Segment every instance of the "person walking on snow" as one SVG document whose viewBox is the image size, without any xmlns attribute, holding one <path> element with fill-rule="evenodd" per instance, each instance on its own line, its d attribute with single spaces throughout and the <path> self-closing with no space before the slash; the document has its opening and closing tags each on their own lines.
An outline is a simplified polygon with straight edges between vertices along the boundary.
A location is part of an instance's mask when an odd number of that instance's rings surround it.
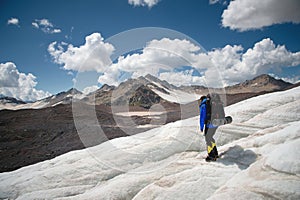
<svg viewBox="0 0 300 200">
<path fill-rule="evenodd" d="M 205 160 L 208 162 L 212 161 L 216 161 L 218 157 L 218 151 L 216 145 L 215 139 L 213 137 L 218 127 L 217 126 L 213 126 L 211 122 L 213 118 L 213 115 L 218 115 L 219 118 L 220 117 L 224 117 L 225 115 L 223 105 L 221 102 L 220 97 L 217 93 L 213 95 L 208 94 L 207 96 L 202 96 L 199 101 L 200 101 L 199 109 L 200 111 L 200 129 L 202 133 L 204 131 L 205 140 L 207 147 L 207 151 L 208 155 Z M 216 95 L 219 100 L 220 103 L 212 103 L 212 96 L 215 98 Z"/>
</svg>

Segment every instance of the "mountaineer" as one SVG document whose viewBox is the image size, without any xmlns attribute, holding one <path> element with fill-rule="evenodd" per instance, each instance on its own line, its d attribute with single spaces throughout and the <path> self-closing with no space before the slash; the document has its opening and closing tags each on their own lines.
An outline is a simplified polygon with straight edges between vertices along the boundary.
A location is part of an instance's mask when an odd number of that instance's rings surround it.
<svg viewBox="0 0 300 200">
<path fill-rule="evenodd" d="M 220 94 L 213 93 L 211 94 L 206 95 L 208 96 L 202 96 L 199 101 L 200 119 L 200 128 L 201 132 L 204 132 L 205 139 L 207 147 L 207 150 L 208 156 L 204 159 L 208 162 L 212 161 L 216 161 L 218 157 L 218 151 L 216 145 L 215 139 L 213 138 L 218 126 L 214 126 L 212 123 L 213 119 L 220 119 L 225 117 L 224 107 L 219 95 Z"/>
</svg>

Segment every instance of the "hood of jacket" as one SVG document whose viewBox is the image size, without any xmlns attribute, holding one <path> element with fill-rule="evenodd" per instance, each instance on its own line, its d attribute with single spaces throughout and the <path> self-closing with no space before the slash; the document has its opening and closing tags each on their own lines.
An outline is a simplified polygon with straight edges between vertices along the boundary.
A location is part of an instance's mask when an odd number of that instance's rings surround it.
<svg viewBox="0 0 300 200">
<path fill-rule="evenodd" d="M 204 104 L 206 104 L 207 99 L 206 98 L 201 102 L 200 106 Z"/>
</svg>

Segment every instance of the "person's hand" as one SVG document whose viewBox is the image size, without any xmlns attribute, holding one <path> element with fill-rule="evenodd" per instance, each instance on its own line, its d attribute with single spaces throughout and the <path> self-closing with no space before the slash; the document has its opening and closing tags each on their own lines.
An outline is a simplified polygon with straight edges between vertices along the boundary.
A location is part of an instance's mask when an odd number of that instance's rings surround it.
<svg viewBox="0 0 300 200">
<path fill-rule="evenodd" d="M 204 135 L 204 129 L 201 129 L 200 125 L 198 125 L 198 130 L 200 131 L 200 135 Z"/>
<path fill-rule="evenodd" d="M 206 129 L 205 124 L 202 130 L 200 129 L 202 133 L 203 136 L 205 136 L 205 127 Z"/>
<path fill-rule="evenodd" d="M 202 135 L 205 136 L 205 131 L 203 129 Z"/>
</svg>

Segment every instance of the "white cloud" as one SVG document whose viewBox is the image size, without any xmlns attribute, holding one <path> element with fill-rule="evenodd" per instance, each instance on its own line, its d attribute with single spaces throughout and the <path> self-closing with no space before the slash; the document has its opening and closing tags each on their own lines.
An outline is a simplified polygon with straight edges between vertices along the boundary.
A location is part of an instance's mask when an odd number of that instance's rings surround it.
<svg viewBox="0 0 300 200">
<path fill-rule="evenodd" d="M 223 48 L 213 50 L 205 53 L 200 47 L 187 40 L 173 39 L 165 38 L 158 40 L 153 40 L 148 43 L 140 53 L 129 54 L 125 56 L 120 56 L 116 62 L 112 64 L 110 57 L 114 51 L 114 47 L 111 44 L 103 42 L 103 39 L 98 32 L 86 37 L 86 43 L 78 48 L 71 45 L 53 43 L 49 45 L 48 50 L 56 63 L 62 64 L 64 69 L 82 72 L 89 71 L 95 71 L 101 73 L 98 82 L 102 84 L 117 85 L 125 78 L 135 78 L 149 74 L 153 75 L 177 85 L 183 85 L 198 84 L 216 87 L 235 84 L 245 80 L 253 78 L 263 73 L 273 73 L 283 71 L 287 67 L 300 66 L 300 52 L 289 52 L 284 45 L 275 45 L 271 38 L 264 39 L 254 44 L 253 48 L 245 49 L 240 45 L 227 45 Z M 181 68 L 185 66 L 190 66 L 193 68 Z M 197 70 L 194 74 L 192 70 Z"/>
<path fill-rule="evenodd" d="M 74 76 L 74 73 L 71 71 L 70 70 L 67 74 L 71 76 Z"/>
<path fill-rule="evenodd" d="M 274 70 L 280 71 L 287 67 L 291 67 L 300 65 L 300 52 L 293 53 L 288 51 L 285 46 L 277 45 L 277 47 L 271 39 L 268 38 L 256 43 L 253 48 L 248 49 L 245 53 L 242 52 L 243 48 L 240 46 L 232 46 L 228 45 L 222 49 L 216 49 L 208 53 L 208 54 L 216 68 L 207 68 L 206 74 L 211 74 L 216 73 L 216 69 L 221 73 L 224 83 L 228 85 L 234 84 L 256 76 Z"/>
<path fill-rule="evenodd" d="M 84 93 L 82 94 L 86 94 L 86 95 L 99 89 L 100 88 L 96 85 L 92 85 L 94 86 L 91 86 L 84 88 L 82 92 Z"/>
<path fill-rule="evenodd" d="M 215 4 L 219 2 L 219 0 L 209 0 L 209 4 Z"/>
<path fill-rule="evenodd" d="M 101 76 L 98 81 L 103 84 L 104 83 L 117 85 L 121 82 L 119 79 L 121 72 L 127 72 L 132 74 L 131 77 L 135 78 L 139 76 L 143 76 L 149 73 L 169 82 L 175 85 L 184 85 L 197 84 L 218 87 L 235 84 L 245 80 L 253 78 L 263 73 L 271 73 L 275 71 L 282 71 L 287 67 L 300 66 L 300 52 L 293 53 L 287 50 L 285 46 L 279 45 L 276 46 L 272 40 L 268 38 L 258 42 L 251 48 L 245 50 L 241 45 L 227 45 L 223 48 L 219 49 L 215 49 L 209 52 L 205 53 L 200 52 L 198 47 L 185 40 L 172 40 L 165 38 L 163 39 L 150 41 L 140 54 L 127 55 L 126 57 L 120 57 L 117 62 L 110 66 L 108 70 Z M 200 76 L 194 76 L 191 70 L 185 71 L 173 70 L 183 66 L 191 66 L 199 72 Z"/>
<path fill-rule="evenodd" d="M 186 85 L 206 85 L 206 81 L 204 76 L 194 76 L 193 74 L 193 70 L 185 70 L 187 71 L 175 72 L 164 72 L 159 74 L 158 78 L 162 80 L 166 80 L 167 82 L 177 86 Z"/>
<path fill-rule="evenodd" d="M 31 23 L 34 28 L 42 30 L 43 32 L 48 34 L 59 33 L 61 32 L 61 29 L 57 28 L 55 28 L 53 24 L 47 19 L 39 19 L 41 20 L 35 19 L 35 21 Z"/>
<path fill-rule="evenodd" d="M 137 70 L 137 68 L 141 68 L 144 70 L 151 65 L 161 65 L 158 67 L 168 69 L 185 65 L 189 65 L 191 63 L 195 63 L 197 60 L 197 54 L 200 50 L 199 47 L 186 40 L 180 40 L 178 39 L 172 40 L 168 38 L 164 38 L 160 40 L 151 40 L 143 50 L 142 54 L 137 54 L 129 55 L 125 57 L 120 57 L 118 63 L 119 68 L 121 68 L 127 71 L 131 71 L 133 72 Z"/>
<path fill-rule="evenodd" d="M 53 24 L 47 19 L 43 19 L 39 20 L 35 20 L 38 21 L 41 26 L 49 27 L 53 27 Z"/>
<path fill-rule="evenodd" d="M 19 26 L 19 19 L 16 18 L 12 18 L 8 20 L 7 23 L 9 26 L 10 24 L 13 25 Z"/>
<path fill-rule="evenodd" d="M 227 3 L 226 1 L 221 0 L 209 0 L 209 4 L 211 5 L 219 3 L 222 3 L 224 5 L 228 4 Z M 223 1 L 223 3 L 221 2 Z"/>
<path fill-rule="evenodd" d="M 34 22 L 32 22 L 32 26 L 33 26 L 38 29 L 39 27 L 38 23 Z"/>
<path fill-rule="evenodd" d="M 51 95 L 49 92 L 41 91 L 43 90 L 38 90 L 35 88 L 37 84 L 36 80 L 35 82 L 36 77 L 30 73 L 29 74 L 21 73 L 19 72 L 14 63 L 10 62 L 6 62 L 8 63 L 0 63 L 0 94 L 1 94 L 19 99 L 26 101 L 33 101 L 44 98 Z"/>
<path fill-rule="evenodd" d="M 132 73 L 132 78 L 135 78 L 139 76 L 144 76 L 148 74 L 157 75 L 160 70 L 164 70 L 171 71 L 175 68 L 186 66 L 192 66 L 198 69 L 212 65 L 210 61 L 206 55 L 199 53 L 202 51 L 199 46 L 196 45 L 187 40 L 182 40 L 176 39 L 172 40 L 168 38 L 164 38 L 160 40 L 154 40 L 150 41 L 147 45 L 142 51 L 142 53 L 137 53 L 130 55 L 125 56 L 127 57 L 121 56 L 119 57 L 117 63 L 115 63 L 111 66 L 108 69 L 98 80 L 101 83 L 112 84 L 116 85 L 119 84 L 119 76 L 121 71 Z"/>
<path fill-rule="evenodd" d="M 158 2 L 161 0 L 128 0 L 128 2 L 130 5 L 139 6 L 149 6 L 147 7 L 151 8 L 155 5 L 159 3 Z"/>
<path fill-rule="evenodd" d="M 54 29 L 53 28 L 52 33 L 60 33 L 61 31 L 61 29 Z"/>
<path fill-rule="evenodd" d="M 297 75 L 293 77 L 280 77 L 274 74 L 270 73 L 269 75 L 275 78 L 276 79 L 282 79 L 284 81 L 295 84 L 296 82 L 297 84 L 300 80 L 300 75 Z"/>
<path fill-rule="evenodd" d="M 16 66 L 12 63 L 9 62 L 4 64 L 0 63 L 0 86 L 3 87 L 17 87 L 19 83 L 18 80 L 19 76 L 19 72 L 16 68 Z"/>
<path fill-rule="evenodd" d="M 209 4 L 212 5 L 217 4 L 217 3 L 222 5 L 225 6 L 229 3 L 228 2 L 227 0 L 209 0 Z"/>
<path fill-rule="evenodd" d="M 275 24 L 280 24 L 289 22 L 296 23 L 300 23 L 300 0 L 263 0 L 265 1 L 257 0 L 234 0 L 236 1 L 231 1 L 227 9 L 223 11 L 222 18 L 222 24 L 224 27 L 228 27 L 233 30 L 245 31 L 249 30 L 258 29 Z"/>
<path fill-rule="evenodd" d="M 101 72 L 105 71 L 108 66 L 112 63 L 110 57 L 114 50 L 113 45 L 103 42 L 103 39 L 100 33 L 93 33 L 85 38 L 85 44 L 79 47 L 74 47 L 72 44 L 68 45 L 64 43 L 59 44 L 56 42 L 51 43 L 48 48 L 48 51 L 53 58 L 55 63 L 63 65 L 64 70 L 72 70 L 81 72 L 88 71 L 94 71 Z"/>
<path fill-rule="evenodd" d="M 114 65 L 112 65 L 98 78 L 98 82 L 102 84 L 114 85 L 118 85 L 120 82 L 119 78 L 121 73 L 121 70 L 116 67 L 118 66 Z"/>
</svg>

